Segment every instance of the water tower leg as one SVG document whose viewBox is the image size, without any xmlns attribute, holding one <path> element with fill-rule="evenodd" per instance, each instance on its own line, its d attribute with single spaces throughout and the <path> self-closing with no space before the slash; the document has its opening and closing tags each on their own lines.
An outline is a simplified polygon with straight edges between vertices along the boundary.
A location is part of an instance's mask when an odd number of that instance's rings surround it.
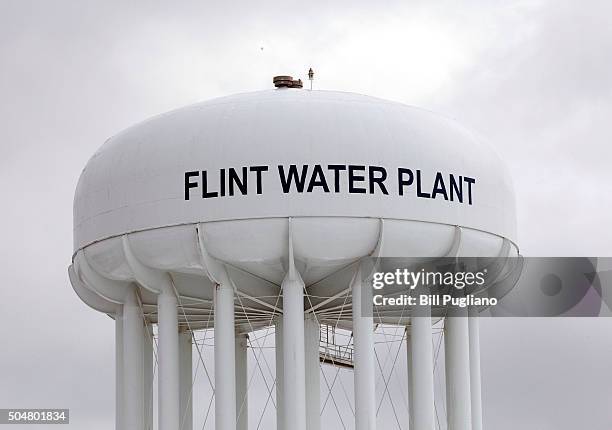
<svg viewBox="0 0 612 430">
<path fill-rule="evenodd" d="M 445 346 L 447 410 L 448 430 L 471 430 L 471 406 L 470 383 L 469 342 L 467 310 L 463 309 L 457 309 L 452 316 L 447 316 L 445 320 Z"/>
<path fill-rule="evenodd" d="M 413 367 L 412 363 L 413 359 L 413 355 L 411 329 L 408 327 L 406 327 L 406 338 L 407 360 L 408 391 L 409 415 L 409 423 L 408 430 L 415 430 L 413 417 L 414 413 L 414 380 L 412 372 Z"/>
<path fill-rule="evenodd" d="M 410 412 L 414 426 L 413 429 L 424 430 L 433 430 L 435 425 L 434 398 L 433 359 L 431 314 L 429 306 L 420 306 L 415 310 L 415 314 L 411 319 L 411 343 L 412 359 L 411 361 L 412 369 L 411 373 L 412 379 L 411 383 L 412 387 L 411 393 L 418 393 L 410 398 L 412 408 Z"/>
<path fill-rule="evenodd" d="M 145 334 L 144 329 L 143 319 L 137 299 L 136 293 L 136 289 L 132 288 L 126 296 L 125 302 L 123 306 L 123 383 L 124 381 L 123 406 L 124 430 L 130 429 L 139 430 L 144 429 L 144 398 L 143 361 L 143 344 L 142 340 Z"/>
<path fill-rule="evenodd" d="M 236 418 L 237 422 L 236 427 L 237 430 L 248 430 L 248 361 L 247 356 L 248 334 L 239 334 L 236 336 L 235 347 L 236 400 Z"/>
<path fill-rule="evenodd" d="M 153 369 L 154 365 L 153 348 L 153 330 L 151 325 L 147 324 L 144 329 L 143 348 L 143 362 L 144 406 L 144 417 L 145 429 L 149 430 L 153 429 Z"/>
<path fill-rule="evenodd" d="M 179 332 L 179 347 L 180 379 L 179 385 L 180 387 L 180 399 L 179 403 L 180 421 L 180 430 L 193 430 L 193 393 L 192 386 L 193 382 L 192 365 L 192 333 L 186 329 Z"/>
<path fill-rule="evenodd" d="M 283 395 L 284 417 L 283 430 L 305 430 L 306 413 L 305 406 L 305 379 L 304 334 L 304 307 L 303 282 L 299 276 L 292 276 L 288 274 L 282 284 L 283 302 L 283 332 L 289 334 L 283 337 Z"/>
<path fill-rule="evenodd" d="M 320 327 L 314 315 L 310 315 L 305 320 L 305 370 L 306 392 L 306 430 L 320 430 L 320 365 L 319 356 L 320 334 Z"/>
<path fill-rule="evenodd" d="M 177 299 L 174 293 L 170 291 L 164 291 L 158 295 L 158 366 L 159 370 L 158 383 L 158 414 L 159 430 L 175 430 L 179 425 L 179 354 L 178 331 L 178 318 Z"/>
<path fill-rule="evenodd" d="M 116 416 L 116 430 L 124 430 L 123 421 L 123 409 L 124 405 L 123 394 L 124 389 L 123 372 L 123 317 L 122 312 L 118 312 L 115 316 L 115 364 L 116 376 L 115 380 L 116 402 L 115 408 Z"/>
<path fill-rule="evenodd" d="M 217 430 L 236 430 L 236 391 L 235 366 L 234 362 L 235 358 L 234 299 L 233 286 L 227 281 L 216 286 L 214 309 L 214 352 L 215 374 L 215 426 Z"/>
<path fill-rule="evenodd" d="M 352 295 L 353 329 L 354 347 L 354 385 L 355 407 L 355 430 L 375 430 L 376 426 L 374 357 L 373 326 L 371 288 L 362 285 L 361 271 L 357 270 L 351 285 Z"/>
<path fill-rule="evenodd" d="M 468 324 L 469 328 L 469 338 L 470 380 L 471 401 L 472 421 L 472 430 L 482 430 L 482 409 L 481 386 L 480 352 L 479 333 L 479 322 L 476 309 L 471 308 Z"/>
<path fill-rule="evenodd" d="M 275 318 L 275 344 L 276 378 L 276 408 L 277 430 L 282 430 L 282 426 L 284 422 L 284 417 L 283 413 L 284 409 L 283 398 L 283 374 L 284 370 L 283 359 L 283 321 L 282 316 Z"/>
</svg>

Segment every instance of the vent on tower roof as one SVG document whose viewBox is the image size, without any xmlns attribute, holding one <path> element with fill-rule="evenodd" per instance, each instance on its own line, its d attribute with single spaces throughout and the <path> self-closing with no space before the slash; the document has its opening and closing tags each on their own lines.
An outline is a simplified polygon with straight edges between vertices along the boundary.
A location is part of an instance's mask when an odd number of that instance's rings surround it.
<svg viewBox="0 0 612 430">
<path fill-rule="evenodd" d="M 273 76 L 273 82 L 276 88 L 302 88 L 303 86 L 301 79 L 293 80 L 292 76 Z"/>
</svg>

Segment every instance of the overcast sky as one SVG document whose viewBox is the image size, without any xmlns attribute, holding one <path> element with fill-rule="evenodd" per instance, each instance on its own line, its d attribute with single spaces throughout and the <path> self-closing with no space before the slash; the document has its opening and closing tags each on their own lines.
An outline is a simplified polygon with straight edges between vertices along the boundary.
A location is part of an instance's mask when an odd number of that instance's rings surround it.
<svg viewBox="0 0 612 430">
<path fill-rule="evenodd" d="M 304 79 L 309 66 L 316 70 L 315 88 L 353 91 L 421 106 L 450 115 L 485 137 L 507 161 L 516 183 L 520 246 L 523 255 L 563 255 L 612 256 L 612 194 L 609 188 L 612 181 L 612 1 L 461 1 L 354 2 L 191 2 L 59 1 L 0 0 L 0 162 L 2 299 L 0 303 L 0 407 L 71 408 L 72 428 L 107 429 L 114 424 L 114 326 L 110 319 L 87 308 L 72 291 L 65 272 L 72 253 L 72 196 L 82 166 L 107 137 L 138 121 L 173 108 L 227 94 L 271 88 L 272 75 L 289 74 Z M 485 428 L 490 429 L 560 430 L 571 429 L 609 430 L 612 422 L 612 322 L 608 320 L 497 320 L 482 320 L 482 357 Z M 194 412 L 201 419 L 205 405 L 196 405 Z M 335 421 L 325 428 L 339 428 Z"/>
</svg>

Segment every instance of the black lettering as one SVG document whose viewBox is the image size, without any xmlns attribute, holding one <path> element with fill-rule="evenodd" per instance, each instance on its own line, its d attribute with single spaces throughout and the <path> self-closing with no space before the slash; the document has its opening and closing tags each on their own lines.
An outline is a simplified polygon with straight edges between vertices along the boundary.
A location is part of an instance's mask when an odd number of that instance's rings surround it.
<svg viewBox="0 0 612 430">
<path fill-rule="evenodd" d="M 450 200 L 454 202 L 454 196 L 457 196 L 457 201 L 458 199 L 459 203 L 463 203 L 463 180 L 462 176 L 459 176 L 458 182 L 455 178 L 455 176 L 451 174 L 450 177 L 451 184 L 450 195 Z"/>
<path fill-rule="evenodd" d="M 468 177 L 464 177 L 464 181 L 469 185 L 467 186 L 468 192 L 468 204 L 471 205 L 472 205 L 472 190 L 471 185 L 475 183 L 475 179 L 473 178 Z"/>
<path fill-rule="evenodd" d="M 412 185 L 414 178 L 413 172 L 409 169 L 403 168 L 398 168 L 398 182 L 399 194 L 400 196 L 404 195 L 404 186 L 408 186 Z M 408 179 L 404 179 L 404 175 L 408 175 Z"/>
<path fill-rule="evenodd" d="M 374 184 L 378 184 L 379 187 L 383 194 L 387 195 L 389 194 L 384 184 L 387 177 L 387 173 L 385 167 L 373 166 L 369 166 L 369 190 L 370 194 L 374 194 Z M 376 177 L 375 173 L 380 173 L 380 176 Z"/>
<path fill-rule="evenodd" d="M 312 176 L 308 186 L 307 192 L 312 192 L 314 187 L 317 186 L 322 187 L 325 192 L 329 193 L 330 191 L 323 172 L 321 165 L 316 164 L 314 167 Z"/>
<path fill-rule="evenodd" d="M 256 193 L 258 194 L 262 194 L 262 172 L 268 171 L 268 166 L 251 166 L 248 170 L 256 172 Z"/>
<path fill-rule="evenodd" d="M 437 194 L 442 194 L 445 200 L 448 200 L 448 196 L 444 181 L 443 176 L 441 172 L 437 172 L 431 197 L 433 199 L 435 199 Z"/>
<path fill-rule="evenodd" d="M 190 172 L 185 172 L 184 181 L 184 199 L 189 201 L 190 197 L 190 189 L 195 188 L 198 186 L 197 182 L 193 182 L 192 183 L 191 178 L 199 176 L 200 173 L 197 171 L 188 171 Z"/>
<path fill-rule="evenodd" d="M 344 165 L 328 165 L 328 169 L 333 171 L 334 173 L 334 192 L 337 192 L 336 193 L 340 192 L 340 173 L 338 172 L 346 170 L 346 166 Z"/>
<path fill-rule="evenodd" d="M 289 170 L 287 175 L 285 175 L 284 168 L 282 165 L 278 165 L 279 174 L 281 181 L 282 188 L 284 193 L 289 193 L 291 188 L 292 181 L 295 181 L 295 185 L 298 192 L 302 193 L 304 189 L 306 179 L 306 175 L 308 167 L 307 165 L 303 165 L 301 175 L 299 178 L 298 175 L 297 166 L 293 164 L 289 166 Z"/>
<path fill-rule="evenodd" d="M 218 197 L 218 192 L 210 192 L 207 190 L 208 186 L 207 175 L 207 171 L 202 171 L 202 198 L 213 198 Z"/>
<path fill-rule="evenodd" d="M 349 190 L 349 193 L 354 194 L 366 194 L 366 188 L 356 187 L 354 182 L 361 182 L 365 181 L 365 175 L 359 175 L 354 172 L 361 171 L 365 172 L 365 166 L 353 165 L 349 165 L 348 168 Z"/>
<path fill-rule="evenodd" d="M 242 178 L 240 178 L 234 168 L 229 168 L 229 195 L 232 196 L 234 195 L 234 186 L 238 187 L 242 195 L 246 195 L 248 190 L 247 185 L 247 167 L 242 167 Z"/>
<path fill-rule="evenodd" d="M 421 187 L 421 172 L 420 170 L 416 170 L 417 180 L 417 197 L 426 198 L 431 198 L 430 194 L 422 192 Z"/>
<path fill-rule="evenodd" d="M 226 169 L 222 168 L 220 170 L 219 180 L 220 178 L 219 184 L 220 182 L 220 195 L 221 197 L 225 196 L 225 170 Z"/>
</svg>

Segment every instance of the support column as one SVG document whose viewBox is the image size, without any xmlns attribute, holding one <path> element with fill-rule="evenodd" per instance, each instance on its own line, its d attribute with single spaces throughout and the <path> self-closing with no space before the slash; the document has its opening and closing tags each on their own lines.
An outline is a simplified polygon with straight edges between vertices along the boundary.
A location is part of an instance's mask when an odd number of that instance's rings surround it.
<svg viewBox="0 0 612 430">
<path fill-rule="evenodd" d="M 358 269 L 352 281 L 351 287 L 352 293 L 353 333 L 354 343 L 354 385 L 355 407 L 355 430 L 376 430 L 375 388 L 373 326 L 372 292 L 370 287 L 366 285 L 362 286 L 362 271 Z"/>
<path fill-rule="evenodd" d="M 186 329 L 179 332 L 179 365 L 180 379 L 179 384 L 180 394 L 179 407 L 180 425 L 179 430 L 193 430 L 193 391 L 192 387 L 193 383 L 192 364 L 192 333 Z"/>
<path fill-rule="evenodd" d="M 469 333 L 469 350 L 470 372 L 471 411 L 472 421 L 472 430 L 482 430 L 482 409 L 481 386 L 480 350 L 479 335 L 479 326 L 478 313 L 475 308 L 470 308 L 469 313 L 468 325 Z"/>
<path fill-rule="evenodd" d="M 116 402 L 115 409 L 116 417 L 116 430 L 124 430 L 125 428 L 123 424 L 123 413 L 124 401 L 123 397 L 124 387 L 123 362 L 124 358 L 123 349 L 123 311 L 118 311 L 115 316 L 115 370 L 116 376 L 115 380 Z"/>
<path fill-rule="evenodd" d="M 284 352 L 283 345 L 283 318 L 281 316 L 275 318 L 275 341 L 276 375 L 276 408 L 277 430 L 282 430 L 284 421 L 284 408 L 283 397 L 284 393 L 283 372 L 284 372 L 283 357 Z"/>
<path fill-rule="evenodd" d="M 283 397 L 284 413 L 283 430 L 305 430 L 306 426 L 305 393 L 304 328 L 304 299 L 303 292 L 304 284 L 300 277 L 296 274 L 295 269 L 289 271 L 282 284 L 283 304 L 283 331 L 289 335 L 283 337 L 283 360 L 284 378 Z"/>
<path fill-rule="evenodd" d="M 153 329 L 151 325 L 147 324 L 144 329 L 143 348 L 143 359 L 144 407 L 144 422 L 146 430 L 153 430 L 153 369 L 154 365 L 153 348 Z"/>
<path fill-rule="evenodd" d="M 320 363 L 319 356 L 320 334 L 320 327 L 314 315 L 309 315 L 305 320 L 305 385 L 306 407 L 306 430 L 320 430 Z"/>
<path fill-rule="evenodd" d="M 179 425 L 179 356 L 177 299 L 173 291 L 162 291 L 158 296 L 158 366 L 159 370 L 158 391 L 158 416 L 159 430 L 176 430 Z"/>
<path fill-rule="evenodd" d="M 144 430 L 144 398 L 143 361 L 143 344 L 144 328 L 143 319 L 138 302 L 136 288 L 132 286 L 127 293 L 123 308 L 123 380 L 124 384 L 123 397 L 123 430 Z"/>
<path fill-rule="evenodd" d="M 248 365 L 247 351 L 248 341 L 248 335 L 244 334 L 240 334 L 236 336 L 235 347 L 236 400 L 236 430 L 248 430 Z"/>
<path fill-rule="evenodd" d="M 411 387 L 410 394 L 410 403 L 412 408 L 410 412 L 413 425 L 412 429 L 425 430 L 433 430 L 435 425 L 434 396 L 433 356 L 432 337 L 431 311 L 429 306 L 418 306 L 413 309 L 414 314 L 411 318 L 411 349 L 412 355 L 411 364 L 412 368 L 411 373 L 412 379 L 410 382 Z"/>
<path fill-rule="evenodd" d="M 217 430 L 236 430 L 236 396 L 235 385 L 236 381 L 235 374 L 235 340 L 234 317 L 234 290 L 228 279 L 217 285 L 215 292 L 214 317 L 215 395 L 215 426 Z"/>
<path fill-rule="evenodd" d="M 408 391 L 409 415 L 409 423 L 408 430 L 415 430 L 414 423 L 414 399 L 413 388 L 414 382 L 412 370 L 413 353 L 412 348 L 412 339 L 410 327 L 406 327 L 406 338 L 407 360 Z"/>
<path fill-rule="evenodd" d="M 471 406 L 470 383 L 469 342 L 467 310 L 463 308 L 454 308 L 445 319 L 445 358 L 446 380 L 447 416 L 449 430 L 471 430 Z"/>
</svg>

